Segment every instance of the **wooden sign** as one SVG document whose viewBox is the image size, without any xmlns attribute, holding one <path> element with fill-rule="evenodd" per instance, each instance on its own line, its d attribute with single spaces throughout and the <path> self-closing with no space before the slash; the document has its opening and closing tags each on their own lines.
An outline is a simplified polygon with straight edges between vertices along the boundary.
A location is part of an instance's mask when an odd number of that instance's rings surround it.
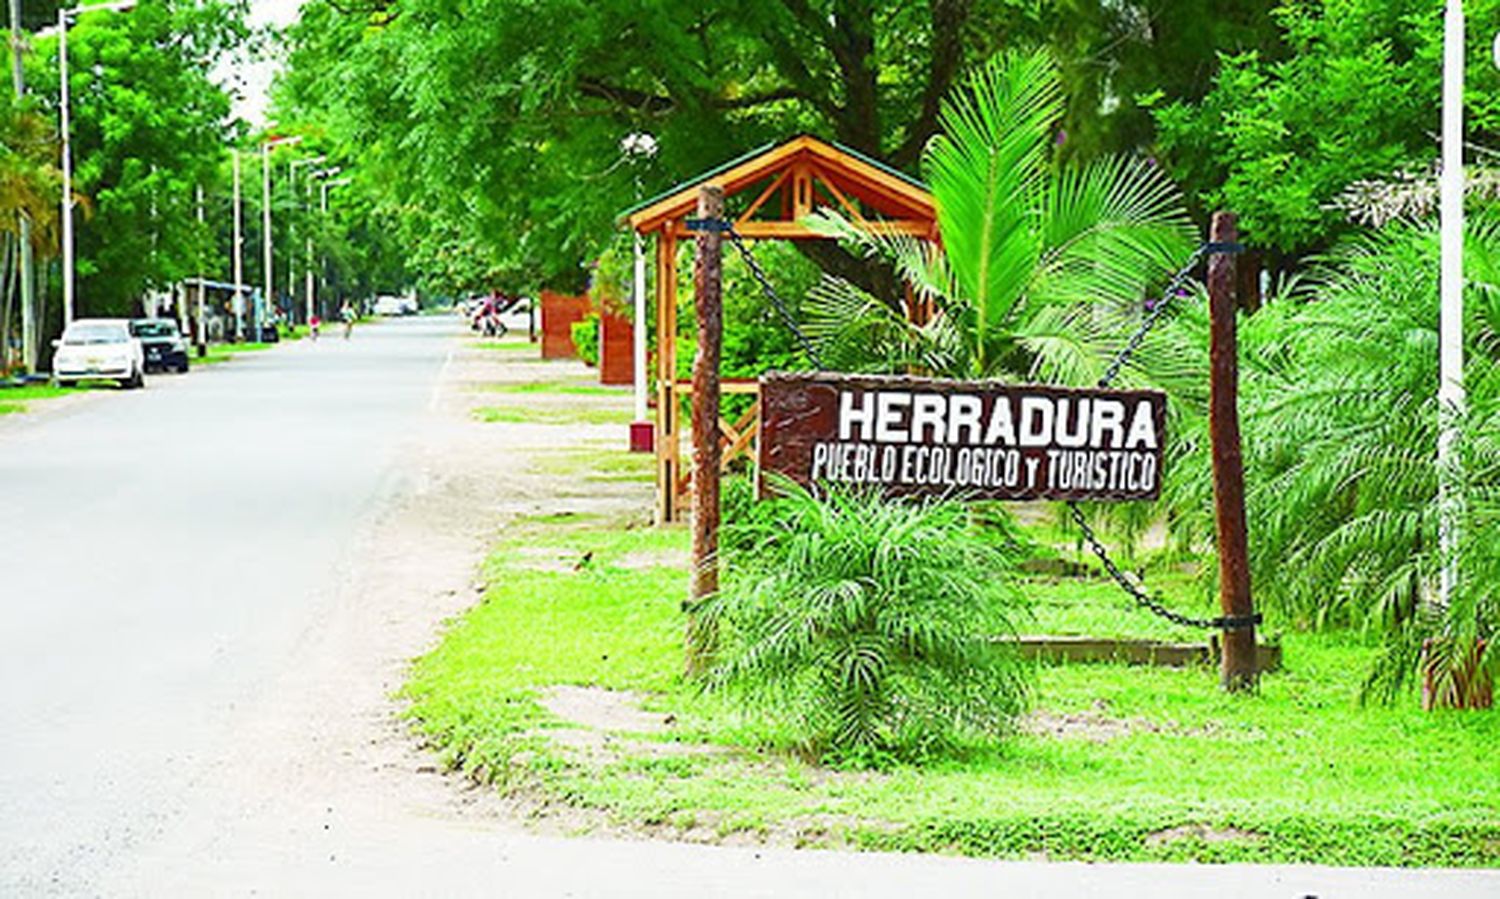
<svg viewBox="0 0 1500 899">
<path fill-rule="evenodd" d="M 807 487 L 816 484 L 869 485 L 889 495 L 943 495 L 973 499 L 1125 501 L 1154 499 L 1160 494 L 1165 422 L 1165 394 L 1151 391 L 1079 389 L 906 377 L 770 373 L 761 379 L 760 473 L 778 472 Z"/>
</svg>

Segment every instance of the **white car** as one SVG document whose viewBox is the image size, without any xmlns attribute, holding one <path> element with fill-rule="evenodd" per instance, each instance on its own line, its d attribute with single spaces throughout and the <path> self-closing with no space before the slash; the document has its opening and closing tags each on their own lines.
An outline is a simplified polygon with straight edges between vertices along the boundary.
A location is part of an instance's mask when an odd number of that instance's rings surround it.
<svg viewBox="0 0 1500 899">
<path fill-rule="evenodd" d="M 415 315 L 419 311 L 417 302 L 414 297 L 408 297 L 389 295 L 378 296 L 374 306 L 374 312 L 379 315 L 388 316 L 398 316 Z"/>
<path fill-rule="evenodd" d="M 52 367 L 54 381 L 60 386 L 69 386 L 83 379 L 95 378 L 117 380 L 121 387 L 128 389 L 143 387 L 145 363 L 142 342 L 131 333 L 129 321 L 122 319 L 79 319 L 68 325 L 61 339 L 54 342 L 55 351 Z"/>
</svg>

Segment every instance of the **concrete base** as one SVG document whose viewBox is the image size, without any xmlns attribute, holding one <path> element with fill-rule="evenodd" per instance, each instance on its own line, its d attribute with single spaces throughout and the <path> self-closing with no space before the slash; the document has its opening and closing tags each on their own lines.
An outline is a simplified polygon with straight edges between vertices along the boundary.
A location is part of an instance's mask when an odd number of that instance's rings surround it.
<svg viewBox="0 0 1500 899">
<path fill-rule="evenodd" d="M 649 421 L 638 421 L 630 423 L 630 452 L 650 453 L 654 451 L 654 423 Z"/>
</svg>

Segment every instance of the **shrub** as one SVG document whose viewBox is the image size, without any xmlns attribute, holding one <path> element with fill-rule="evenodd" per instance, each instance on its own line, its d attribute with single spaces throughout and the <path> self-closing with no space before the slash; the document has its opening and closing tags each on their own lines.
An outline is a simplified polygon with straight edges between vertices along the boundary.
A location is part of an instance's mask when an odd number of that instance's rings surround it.
<svg viewBox="0 0 1500 899">
<path fill-rule="evenodd" d="M 571 336 L 579 358 L 589 366 L 594 366 L 598 364 L 600 352 L 600 316 L 592 311 L 584 318 L 571 324 Z"/>
<path fill-rule="evenodd" d="M 968 509 L 952 502 L 900 503 L 868 494 L 833 491 L 823 500 L 791 488 L 784 498 L 764 503 L 748 523 L 729 525 L 725 545 L 742 548 L 729 557 L 725 588 L 700 609 L 720 626 L 720 660 L 709 676 L 710 687 L 733 691 L 795 734 L 799 749 L 810 755 L 856 762 L 917 757 L 970 743 L 991 741 L 1005 733 L 1025 703 L 1026 679 L 1015 653 L 994 638 L 1011 633 L 1023 600 L 1011 582 L 1012 560 L 1001 546 L 970 525 Z"/>
</svg>

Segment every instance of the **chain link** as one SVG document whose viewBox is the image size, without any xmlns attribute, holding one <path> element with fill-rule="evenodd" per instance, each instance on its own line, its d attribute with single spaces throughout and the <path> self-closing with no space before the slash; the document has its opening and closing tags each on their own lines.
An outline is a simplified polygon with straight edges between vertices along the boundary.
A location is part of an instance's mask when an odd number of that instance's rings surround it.
<svg viewBox="0 0 1500 899">
<path fill-rule="evenodd" d="M 1088 547 L 1099 560 L 1109 575 L 1139 606 L 1174 624 L 1195 628 L 1232 630 L 1248 628 L 1260 623 L 1262 617 L 1258 612 L 1250 616 L 1221 616 L 1213 619 L 1195 618 L 1170 610 L 1128 578 L 1110 557 L 1107 549 L 1099 539 L 1076 501 L 1068 501 L 1066 505 L 1074 522 L 1079 528 Z M 1204 256 L 1210 252 L 1237 252 L 1238 248 L 1206 243 L 1202 243 L 1169 282 L 1158 302 L 1151 307 L 1125 345 L 1117 354 L 1098 381 L 1096 386 L 1103 388 L 1110 386 L 1123 368 L 1143 344 L 1145 339 L 1158 322 Z"/>
<path fill-rule="evenodd" d="M 1111 578 L 1140 607 L 1174 624 L 1194 628 L 1233 630 L 1253 627 L 1262 620 L 1259 613 L 1249 616 L 1221 616 L 1213 619 L 1191 617 L 1169 609 L 1134 583 L 1109 556 L 1108 550 L 1097 536 L 1077 502 L 1069 500 L 1066 504 L 1074 522 L 1079 528 L 1085 541 Z M 1143 343 L 1204 256 L 1211 251 L 1233 251 L 1237 249 L 1205 243 L 1199 246 L 1168 283 L 1159 301 L 1150 307 L 1140 324 L 1100 377 L 1097 387 L 1109 387 Z M 815 367 L 822 368 L 819 355 L 771 284 L 760 265 L 729 220 L 708 225 L 724 231 L 744 259 L 751 274 L 793 334 Z"/>
<path fill-rule="evenodd" d="M 746 262 L 748 268 L 764 294 L 771 302 L 784 322 L 794 335 L 814 367 L 822 369 L 822 363 L 814 346 L 800 328 L 796 320 L 777 293 L 757 260 L 745 244 L 742 236 L 734 229 L 732 221 L 725 219 L 724 228 L 733 244 Z"/>
</svg>

